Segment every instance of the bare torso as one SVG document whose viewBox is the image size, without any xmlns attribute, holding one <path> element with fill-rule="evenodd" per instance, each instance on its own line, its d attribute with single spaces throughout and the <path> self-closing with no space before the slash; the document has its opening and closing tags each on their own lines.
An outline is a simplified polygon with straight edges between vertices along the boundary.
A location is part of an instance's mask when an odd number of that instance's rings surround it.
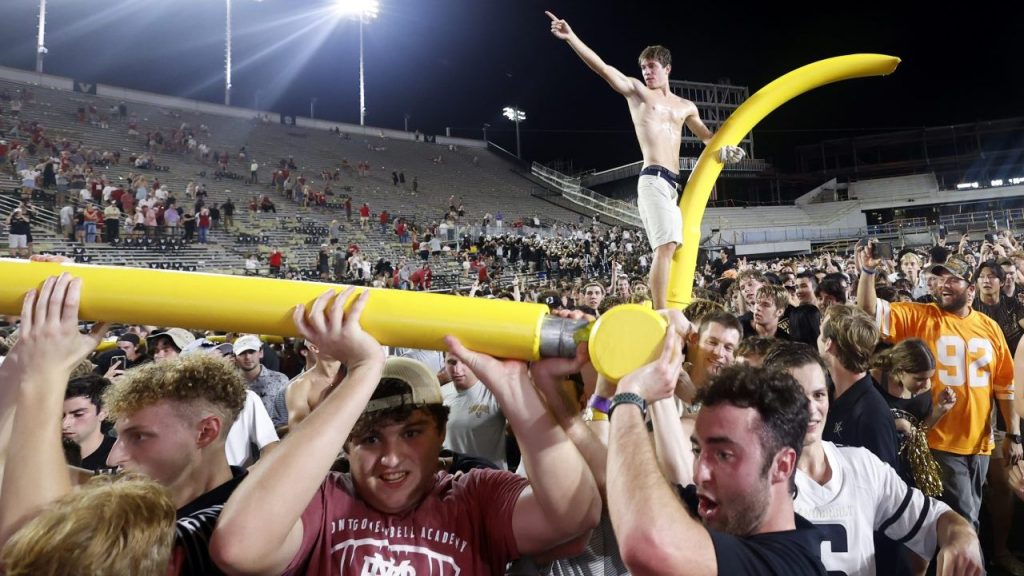
<svg viewBox="0 0 1024 576">
<path fill-rule="evenodd" d="M 658 165 L 677 173 L 679 172 L 679 155 L 683 126 L 689 117 L 697 115 L 697 109 L 693 103 L 672 94 L 650 89 L 638 81 L 640 85 L 635 96 L 627 98 L 628 105 L 642 153 L 644 167 Z"/>
</svg>

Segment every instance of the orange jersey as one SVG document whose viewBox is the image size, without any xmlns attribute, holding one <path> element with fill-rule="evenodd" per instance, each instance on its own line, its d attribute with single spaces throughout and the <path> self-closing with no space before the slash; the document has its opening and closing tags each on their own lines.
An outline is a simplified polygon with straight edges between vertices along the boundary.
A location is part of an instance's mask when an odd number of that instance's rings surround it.
<svg viewBox="0 0 1024 576">
<path fill-rule="evenodd" d="M 929 446 L 933 449 L 964 455 L 990 454 L 992 449 L 991 424 L 992 398 L 1012 401 L 1014 397 L 1014 374 L 1013 359 L 998 324 L 986 315 L 973 310 L 964 318 L 945 312 L 935 304 L 905 303 L 888 303 L 879 299 L 875 315 L 883 336 L 894 343 L 907 338 L 920 338 L 928 344 L 935 358 L 936 370 L 931 389 L 933 403 L 938 403 L 940 395 L 948 386 L 956 393 L 956 404 L 928 433 Z"/>
</svg>

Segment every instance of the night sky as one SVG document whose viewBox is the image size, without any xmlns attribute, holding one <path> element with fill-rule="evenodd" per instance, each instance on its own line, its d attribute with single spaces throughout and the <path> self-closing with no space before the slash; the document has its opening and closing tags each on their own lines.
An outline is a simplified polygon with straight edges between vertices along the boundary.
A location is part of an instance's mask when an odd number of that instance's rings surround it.
<svg viewBox="0 0 1024 576">
<path fill-rule="evenodd" d="M 903 61 L 893 76 L 845 81 L 804 94 L 776 111 L 754 130 L 757 155 L 785 168 L 794 164 L 793 146 L 830 138 L 1009 117 L 1024 114 L 1024 2 L 1002 2 L 996 11 L 981 3 L 957 3 L 955 8 L 929 3 L 889 2 L 885 5 L 822 2 L 812 11 L 792 11 L 776 2 L 619 2 L 548 0 L 382 0 L 380 18 L 364 26 L 368 124 L 401 130 L 405 113 L 411 115 L 409 129 L 479 138 L 486 122 L 490 139 L 514 150 L 514 130 L 500 114 L 505 105 L 519 105 L 529 116 L 522 126 L 523 154 L 528 160 L 572 160 L 577 168 L 607 168 L 640 159 L 624 101 L 582 63 L 567 46 L 550 35 L 545 8 L 568 20 L 578 35 L 610 63 L 631 75 L 638 75 L 636 57 L 646 44 L 662 43 L 674 51 L 672 78 L 708 82 L 726 78 L 753 91 L 792 69 L 823 58 L 857 52 L 877 52 L 899 56 Z M 48 0 L 47 73 L 218 102 L 223 102 L 224 1 L 218 0 Z M 329 2 L 321 0 L 234 0 L 234 104 L 252 106 L 258 89 L 261 107 L 288 114 L 309 115 L 309 98 L 317 96 L 316 117 L 358 123 L 358 23 L 333 17 Z M 32 0 L 4 0 L 0 28 L 0 65 L 33 69 L 38 2 Z"/>
</svg>

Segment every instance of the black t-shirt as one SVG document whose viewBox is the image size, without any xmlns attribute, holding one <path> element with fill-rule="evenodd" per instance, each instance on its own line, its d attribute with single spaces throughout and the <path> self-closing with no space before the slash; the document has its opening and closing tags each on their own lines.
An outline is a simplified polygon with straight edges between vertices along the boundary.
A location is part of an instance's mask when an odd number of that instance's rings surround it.
<svg viewBox="0 0 1024 576">
<path fill-rule="evenodd" d="M 719 258 L 717 258 L 711 262 L 712 272 L 715 278 L 720 278 L 724 273 L 727 270 L 736 268 L 736 261 L 730 258 L 724 262 Z"/>
<path fill-rule="evenodd" d="M 30 233 L 30 225 L 27 219 L 15 217 L 10 220 L 10 224 L 9 233 L 13 235 L 26 235 Z"/>
<path fill-rule="evenodd" d="M 100 446 L 91 454 L 82 458 L 80 466 L 81 468 L 93 471 L 102 470 L 107 468 L 106 462 L 111 449 L 116 442 L 116 438 L 106 435 L 104 435 Z"/>
<path fill-rule="evenodd" d="M 930 393 L 924 393 L 908 398 L 897 397 L 890 394 L 886 388 L 886 384 L 875 382 L 876 388 L 891 409 L 897 409 L 909 413 L 921 423 L 925 421 L 931 412 L 932 408 L 932 398 Z M 888 373 L 883 373 L 882 380 L 886 381 L 892 376 Z"/>
<path fill-rule="evenodd" d="M 261 360 L 261 364 L 268 369 L 280 372 L 280 356 L 274 348 L 269 345 L 265 345 L 263 348 L 263 357 Z"/>
<path fill-rule="evenodd" d="M 235 489 L 245 477 L 247 473 L 243 468 L 231 467 L 233 477 L 219 486 L 201 495 L 196 499 L 177 510 L 176 538 L 175 543 L 183 549 L 186 554 L 180 575 L 218 575 L 223 574 L 212 561 L 209 554 L 209 541 L 224 505 Z"/>
<path fill-rule="evenodd" d="M 799 515 L 795 513 L 795 529 L 791 530 L 765 533 L 743 537 L 739 537 L 708 529 L 714 547 L 719 574 L 728 576 L 765 575 L 805 576 L 810 575 L 823 576 L 827 573 L 820 559 L 820 550 L 824 536 L 814 525 Z M 696 517 L 698 503 L 695 485 L 677 486 L 679 493 L 692 515 Z"/>
<path fill-rule="evenodd" d="M 789 308 L 787 315 L 789 321 L 788 326 L 788 331 L 792 340 L 805 343 L 813 347 L 816 346 L 820 331 L 820 311 L 817 306 L 809 304 L 802 304 L 798 306 Z"/>
<path fill-rule="evenodd" d="M 898 453 L 898 441 L 894 422 L 889 410 L 888 404 L 876 388 L 870 374 L 866 374 L 841 396 L 833 400 L 828 414 L 822 436 L 823 440 L 846 446 L 863 447 L 874 453 L 877 457 L 897 470 L 901 469 Z"/>
<path fill-rule="evenodd" d="M 1020 326 L 1020 321 L 1024 316 L 1024 306 L 1015 298 L 1011 298 L 1001 295 L 999 303 L 994 305 L 989 305 L 982 302 L 980 296 L 974 299 L 973 308 L 996 321 L 1003 333 L 1011 354 L 1015 352 L 1018 344 L 1024 334 L 1024 328 Z"/>
<path fill-rule="evenodd" d="M 899 411 L 910 415 L 917 421 L 911 423 L 919 426 L 925 422 L 932 409 L 932 402 L 931 393 L 925 392 L 911 398 L 896 397 L 890 394 L 883 383 L 876 382 L 875 386 L 889 407 L 894 419 L 905 417 L 894 411 Z M 909 457 L 910 450 L 900 450 L 901 468 L 896 470 L 908 485 L 917 487 Z M 908 439 L 904 433 L 897 432 L 900 447 L 904 446 Z M 885 383 L 891 376 L 884 372 L 881 378 Z"/>
</svg>

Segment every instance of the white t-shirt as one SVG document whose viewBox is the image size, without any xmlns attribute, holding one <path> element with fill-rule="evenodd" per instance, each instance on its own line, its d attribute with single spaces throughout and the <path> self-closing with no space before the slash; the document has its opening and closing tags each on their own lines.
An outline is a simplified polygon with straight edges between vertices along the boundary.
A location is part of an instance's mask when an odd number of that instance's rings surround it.
<svg viewBox="0 0 1024 576">
<path fill-rule="evenodd" d="M 818 527 L 825 537 L 821 544 L 821 560 L 829 573 L 841 573 L 851 576 L 874 576 L 876 572 L 873 532 L 877 530 L 898 541 L 923 558 L 931 558 L 937 545 L 936 525 L 940 516 L 951 509 L 947 505 L 908 486 L 893 469 L 865 448 L 855 447 L 838 447 L 830 442 L 823 442 L 826 457 L 832 469 L 832 478 L 822 486 L 798 469 L 795 478 L 798 493 L 794 503 L 795 511 Z"/>
<path fill-rule="evenodd" d="M 267 445 L 280 440 L 263 402 L 258 395 L 250 390 L 246 390 L 246 404 L 229 431 L 225 446 L 228 463 L 232 466 L 248 466 L 256 460 L 257 451 L 262 449 Z"/>
<path fill-rule="evenodd" d="M 444 447 L 462 453 L 479 456 L 490 460 L 502 469 L 506 469 L 506 419 L 497 401 L 483 383 L 478 381 L 475 385 L 464 391 L 455 390 L 453 395 L 445 397 L 444 403 L 450 410 Z"/>
</svg>

